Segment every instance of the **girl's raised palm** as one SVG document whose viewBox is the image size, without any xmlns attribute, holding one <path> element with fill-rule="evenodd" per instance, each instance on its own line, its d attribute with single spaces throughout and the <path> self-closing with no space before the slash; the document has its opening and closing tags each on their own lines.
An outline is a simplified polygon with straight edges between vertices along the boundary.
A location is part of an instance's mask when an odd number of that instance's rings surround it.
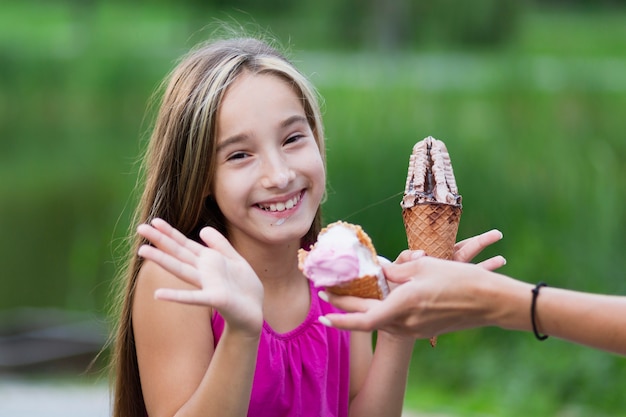
<svg viewBox="0 0 626 417">
<path fill-rule="evenodd" d="M 144 223 L 137 228 L 138 232 L 155 246 L 143 245 L 139 250 L 139 255 L 158 264 L 178 278 L 196 287 L 194 290 L 174 289 L 159 289 L 154 293 L 157 299 L 212 307 L 219 311 L 232 330 L 240 330 L 255 335 L 259 334 L 263 321 L 262 305 L 264 293 L 262 283 L 246 260 L 237 253 L 224 236 L 214 229 L 209 227 L 202 229 L 200 236 L 206 246 L 189 239 L 162 219 L 154 219 L 150 225 Z"/>
</svg>

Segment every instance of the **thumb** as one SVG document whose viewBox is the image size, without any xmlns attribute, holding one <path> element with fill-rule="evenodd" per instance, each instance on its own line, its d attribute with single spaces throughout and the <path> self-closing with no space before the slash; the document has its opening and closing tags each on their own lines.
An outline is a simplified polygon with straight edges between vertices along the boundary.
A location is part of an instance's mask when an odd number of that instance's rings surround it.
<svg viewBox="0 0 626 417">
<path fill-rule="evenodd" d="M 406 268 L 402 268 L 400 265 L 392 264 L 390 265 L 384 265 L 383 270 L 385 277 L 388 281 L 395 283 L 400 284 L 410 281 L 412 275 L 406 274 Z"/>
<path fill-rule="evenodd" d="M 401 284 L 411 280 L 415 274 L 420 270 L 420 260 L 424 258 L 424 252 L 420 250 L 411 253 L 411 259 L 400 263 L 398 263 L 383 265 L 383 270 L 386 279 L 392 282 Z"/>
<path fill-rule="evenodd" d="M 410 250 L 406 249 L 408 250 L 404 250 L 399 254 L 394 263 L 398 264 L 408 262 L 419 258 L 423 256 L 425 256 L 425 254 L 424 250 Z"/>
</svg>

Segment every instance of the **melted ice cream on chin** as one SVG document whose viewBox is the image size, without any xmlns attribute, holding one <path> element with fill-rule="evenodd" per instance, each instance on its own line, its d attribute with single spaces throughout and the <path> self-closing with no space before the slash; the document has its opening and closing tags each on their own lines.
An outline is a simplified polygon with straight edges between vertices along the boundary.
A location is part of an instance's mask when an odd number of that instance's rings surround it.
<svg viewBox="0 0 626 417">
<path fill-rule="evenodd" d="M 354 230 L 341 226 L 334 226 L 319 236 L 318 240 L 306 258 L 303 270 L 304 274 L 310 278 L 316 287 L 329 287 L 341 284 L 362 276 L 378 274 L 381 268 L 372 258 L 371 250 L 361 244 Z"/>
</svg>

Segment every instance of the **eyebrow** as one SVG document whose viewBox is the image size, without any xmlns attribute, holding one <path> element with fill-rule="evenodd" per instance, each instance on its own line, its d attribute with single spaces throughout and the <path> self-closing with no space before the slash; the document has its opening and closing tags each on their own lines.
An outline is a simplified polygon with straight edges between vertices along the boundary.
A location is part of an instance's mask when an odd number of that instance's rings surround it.
<svg viewBox="0 0 626 417">
<path fill-rule="evenodd" d="M 307 123 L 308 126 L 308 119 L 303 115 L 301 115 L 297 114 L 299 115 L 294 115 L 289 117 L 280 123 L 281 128 L 282 127 L 287 127 L 293 124 L 300 123 Z"/>
<path fill-rule="evenodd" d="M 217 152 L 230 145 L 245 141 L 247 139 L 248 135 L 244 133 L 234 135 L 220 142 L 217 146 Z M 283 128 L 299 123 L 306 123 L 308 126 L 308 119 L 303 115 L 293 115 L 280 122 L 279 127 Z"/>
<path fill-rule="evenodd" d="M 219 152 L 224 148 L 228 147 L 230 145 L 245 141 L 248 135 L 244 134 L 238 134 L 228 138 L 223 141 L 220 142 L 217 146 L 216 151 Z"/>
</svg>

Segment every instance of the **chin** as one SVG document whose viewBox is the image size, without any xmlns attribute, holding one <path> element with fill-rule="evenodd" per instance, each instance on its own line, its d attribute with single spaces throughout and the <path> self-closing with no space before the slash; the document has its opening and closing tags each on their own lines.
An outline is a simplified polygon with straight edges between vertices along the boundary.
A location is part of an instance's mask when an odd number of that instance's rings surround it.
<svg viewBox="0 0 626 417">
<path fill-rule="evenodd" d="M 311 226 L 311 222 L 306 223 L 295 222 L 291 219 L 292 225 L 289 218 L 281 224 L 272 223 L 270 226 L 270 234 L 269 239 L 276 243 L 283 243 L 289 241 L 297 240 L 299 242 L 308 232 Z"/>
</svg>

